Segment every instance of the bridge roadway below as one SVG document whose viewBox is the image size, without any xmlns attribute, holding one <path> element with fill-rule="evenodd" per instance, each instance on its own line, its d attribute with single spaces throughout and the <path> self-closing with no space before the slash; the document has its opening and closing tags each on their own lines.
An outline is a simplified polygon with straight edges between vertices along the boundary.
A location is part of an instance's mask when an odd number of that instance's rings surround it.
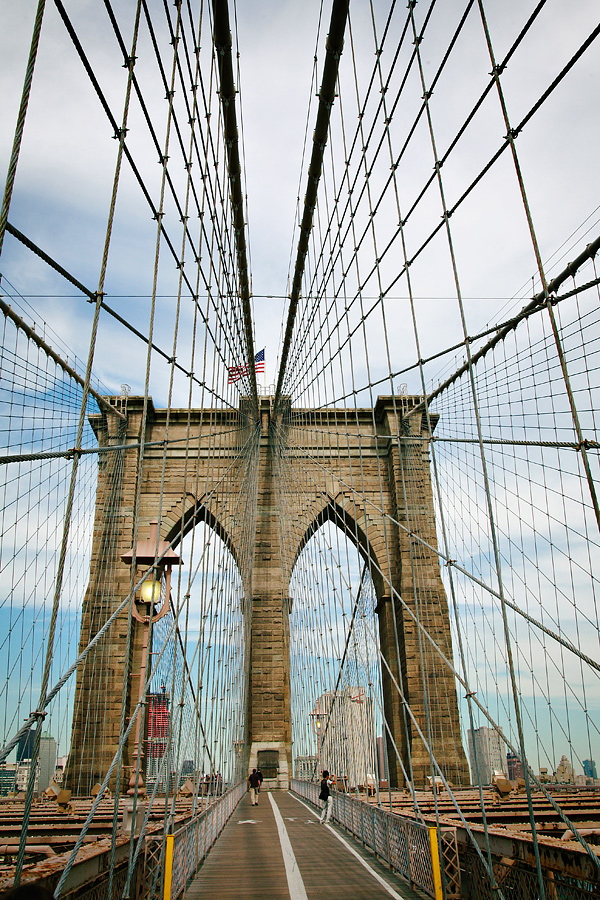
<svg viewBox="0 0 600 900">
<path fill-rule="evenodd" d="M 421 896 L 390 872 L 388 868 L 337 825 L 321 825 L 314 807 L 286 791 L 263 792 L 257 806 L 252 806 L 249 793 L 243 797 L 197 875 L 184 894 L 185 900 L 215 900 L 351 900 L 421 900 Z"/>
</svg>

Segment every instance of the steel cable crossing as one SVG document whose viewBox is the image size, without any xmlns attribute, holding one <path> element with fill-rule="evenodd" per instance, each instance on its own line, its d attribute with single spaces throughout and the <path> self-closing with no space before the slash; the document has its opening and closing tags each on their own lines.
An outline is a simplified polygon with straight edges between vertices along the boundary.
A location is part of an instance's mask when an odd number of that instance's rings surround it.
<svg viewBox="0 0 600 900">
<path fill-rule="evenodd" d="M 218 426 L 199 437 L 192 433 L 188 414 L 187 437 L 170 439 L 168 422 L 163 442 L 146 441 L 143 426 L 137 442 L 124 442 L 124 431 L 112 438 L 100 419 L 97 430 L 111 475 L 108 480 L 109 492 L 104 498 L 99 494 L 98 500 L 105 508 L 105 539 L 98 550 L 98 561 L 114 559 L 116 535 L 120 526 L 120 489 L 125 461 L 124 446 L 137 452 L 136 468 L 141 479 L 146 452 L 154 452 L 158 444 L 163 449 L 183 444 L 179 458 L 184 461 L 183 491 L 186 497 L 186 488 L 204 499 L 194 514 L 184 519 L 174 541 L 187 546 L 184 539 L 188 529 L 192 526 L 191 556 L 196 553 L 194 536 L 198 536 L 200 550 L 198 562 L 193 566 L 185 593 L 181 589 L 171 617 L 172 624 L 163 634 L 158 627 L 155 635 L 150 637 L 156 658 L 145 686 L 156 693 L 157 687 L 151 688 L 151 679 L 161 679 L 166 682 L 170 699 L 169 754 L 163 757 L 163 768 L 154 774 L 152 797 L 156 797 L 157 789 L 172 777 L 170 770 L 165 768 L 169 759 L 180 773 L 186 757 L 194 760 L 195 771 L 206 771 L 210 790 L 206 803 L 223 779 L 232 780 L 238 777 L 241 758 L 234 752 L 245 732 L 245 710 L 244 687 L 249 624 L 246 595 L 253 528 L 252 516 L 254 507 L 255 481 L 256 440 L 247 436 L 248 420 L 243 416 L 234 429 Z M 167 110 L 165 143 L 159 155 L 163 176 L 161 197 L 165 197 L 165 187 L 169 184 L 182 222 L 182 248 L 178 252 L 163 223 L 164 199 L 152 201 L 150 189 L 145 186 L 141 171 L 135 164 L 127 143 L 130 137 L 126 119 L 118 128 L 87 55 L 63 4 L 57 3 L 58 10 L 119 141 L 119 153 L 124 152 L 157 222 L 157 230 L 153 296 L 157 288 L 159 250 L 163 241 L 176 260 L 179 273 L 178 309 L 184 289 L 192 295 L 193 325 L 189 362 L 186 367 L 177 362 L 179 323 L 176 315 L 173 332 L 173 348 L 170 354 L 162 354 L 170 364 L 170 383 L 167 402 L 170 410 L 172 403 L 174 371 L 181 371 L 187 375 L 189 386 L 188 409 L 204 405 L 204 392 L 222 400 L 227 407 L 234 408 L 238 405 L 232 395 L 238 388 L 225 388 L 227 381 L 227 366 L 233 363 L 242 364 L 253 358 L 252 335 L 248 330 L 249 314 L 247 275 L 245 293 L 236 287 L 239 270 L 235 262 L 239 255 L 239 222 L 245 221 L 238 197 L 232 196 L 232 205 L 228 207 L 228 184 L 234 181 L 234 166 L 230 164 L 230 179 L 224 171 L 221 161 L 231 150 L 231 134 L 226 135 L 227 128 L 235 130 L 235 120 L 228 116 L 224 103 L 216 112 L 211 126 L 211 106 L 222 71 L 222 60 L 219 53 L 207 66 L 199 62 L 203 22 L 208 23 L 208 18 L 200 13 L 196 21 L 189 5 L 177 4 L 177 17 L 172 22 L 170 11 L 165 7 L 163 14 L 171 40 L 170 53 L 171 83 L 167 85 Z M 131 599 L 140 585 L 140 580 L 132 574 L 130 594 L 115 609 L 112 597 L 111 580 L 117 576 L 115 570 L 105 566 L 104 576 L 107 580 L 103 592 L 104 601 L 95 610 L 96 624 L 90 622 L 92 641 L 85 647 L 85 638 L 78 656 L 41 703 L 45 705 L 54 699 L 76 669 L 83 678 L 88 671 L 99 687 L 108 674 L 107 638 L 119 625 L 119 616 L 131 606 Z M 140 67 L 140 59 L 136 54 L 136 39 L 142 10 L 158 66 L 164 76 L 160 41 L 149 5 L 145 3 L 138 3 L 132 48 L 126 52 L 117 19 L 109 4 L 105 3 L 113 30 L 123 54 L 129 79 L 128 88 L 134 87 L 152 137 L 156 144 L 158 131 L 148 115 L 149 104 L 144 103 L 140 81 L 134 75 L 134 66 Z M 203 520 L 208 521 L 206 510 L 213 504 L 219 504 L 220 485 L 224 479 L 231 482 L 238 496 L 238 503 L 232 503 L 232 493 L 228 488 L 230 515 L 242 522 L 242 542 L 236 546 L 236 562 L 220 539 L 192 527 Z M 136 709 L 127 726 L 123 717 L 120 740 L 114 758 L 104 777 L 104 787 L 98 795 L 94 810 L 98 808 L 111 773 L 117 773 L 113 820 L 111 862 L 109 870 L 109 891 L 113 883 L 118 817 L 122 806 L 119 802 L 122 756 L 132 729 L 145 704 L 145 699 Z M 69 438 L 64 430 L 55 433 L 53 450 L 42 449 L 42 454 L 29 454 L 29 465 L 54 466 L 61 464 L 61 458 L 74 459 L 74 472 L 87 449 L 80 434 L 69 442 L 75 452 L 62 450 Z M 175 77 L 185 80 L 179 50 L 183 44 L 190 82 L 193 82 L 193 106 L 187 105 L 187 118 L 189 122 L 190 146 L 186 151 L 181 143 L 183 134 L 177 122 L 177 113 L 173 102 Z M 63 360 L 41 339 L 10 311 L 6 309 L 8 328 L 13 323 L 18 329 L 16 335 L 19 348 L 27 347 L 27 340 L 36 343 L 41 353 L 59 365 L 67 378 L 73 379 L 75 386 L 83 381 L 77 372 Z M 215 448 L 215 435 L 221 443 L 230 432 L 232 436 L 232 447 L 237 448 L 232 460 L 224 472 L 219 463 L 219 455 L 212 452 L 213 464 L 201 476 L 198 468 L 199 442 Z M 170 126 L 172 122 L 177 134 L 187 173 L 187 197 L 179 196 L 168 167 Z M 84 290 L 80 282 L 15 229 L 9 227 L 10 232 L 83 291 L 95 304 L 96 312 L 107 310 L 102 273 L 98 292 Z M 84 707 L 85 697 L 79 695 L 68 702 L 67 707 L 73 709 L 75 717 L 82 716 L 89 724 L 84 727 L 92 729 L 110 713 L 106 708 L 102 711 L 104 692 L 100 689 L 96 692 L 95 713 L 91 703 Z M 151 311 L 150 328 L 145 333 L 139 328 L 133 327 L 134 332 L 145 340 L 148 347 L 143 405 L 144 417 L 149 407 L 150 360 L 157 347 L 153 340 Z M 115 415 L 122 420 L 128 418 L 126 394 L 117 404 L 109 404 L 96 392 L 101 409 L 110 417 Z M 195 242 L 187 225 L 189 199 L 195 202 L 201 225 L 200 243 Z M 148 824 L 151 802 L 141 838 L 131 836 L 130 869 L 132 873 Z M 91 514 L 90 501 L 95 490 L 89 481 L 86 487 L 79 476 L 77 496 L 88 506 L 88 520 Z M 80 427 L 88 413 L 96 414 L 85 398 L 92 356 L 90 351 L 87 380 L 84 384 L 84 396 L 80 403 Z M 184 273 L 185 255 L 189 245 L 196 268 L 196 284 Z M 140 499 L 134 502 L 134 516 L 131 538 L 135 547 L 139 531 Z M 207 608 L 198 618 L 196 609 L 190 614 L 190 600 L 198 596 L 198 586 Z M 33 405 L 37 416 L 48 415 L 49 401 L 40 393 Z M 5 505 L 5 536 L 9 535 L 15 523 L 11 519 L 11 507 Z M 27 736 L 30 721 L 4 748 L 5 755 L 17 742 L 17 738 Z M 60 893 L 76 854 L 76 848 L 55 890 Z M 73 785 L 84 784 L 73 759 L 70 778 Z M 172 820 L 176 810 L 164 801 L 165 828 Z M 193 181 L 191 175 L 193 153 L 201 169 L 201 178 Z M 15 440 L 18 436 L 18 418 L 8 437 L 8 447 L 16 446 Z M 196 33 L 186 39 L 188 24 L 183 22 L 182 9 L 190 14 L 189 25 Z M 196 72 L 189 68 L 188 44 L 192 47 L 196 60 Z M 203 310 L 199 302 L 199 281 L 208 296 Z M 200 116 L 196 98 L 200 86 L 205 117 Z M 71 632 L 67 655 L 72 657 L 77 635 Z M 116 163 L 115 190 L 110 210 L 114 210 L 120 165 Z M 131 648 L 133 633 L 131 615 L 125 628 Z M 27 464 L 26 453 L 8 455 L 7 461 L 19 457 L 19 464 Z M 167 651 L 169 677 L 164 669 L 160 674 L 160 661 Z M 119 313 L 107 308 L 117 321 L 131 327 Z M 141 743 L 137 742 L 137 760 L 133 770 L 139 772 Z M 135 786 L 133 793 L 134 815 L 138 792 L 138 779 L 134 778 Z M 104 257 L 106 263 L 111 227 L 110 217 Z M 192 389 L 196 384 L 203 390 L 199 398 L 195 393 L 192 402 Z M 36 665 L 32 665 L 29 683 L 35 684 Z M 35 762 L 31 767 L 30 795 L 34 784 Z M 87 825 L 80 834 L 77 847 L 85 839 Z M 97 738 L 91 733 L 87 739 L 91 748 Z M 36 544 L 34 535 L 30 542 L 35 559 Z M 50 642 L 47 651 L 47 660 L 53 656 Z M 65 716 L 58 707 L 64 726 L 68 727 Z M 129 676 L 126 669 L 123 684 L 127 684 Z M 126 713 L 126 703 L 122 704 L 122 718 Z M 41 728 L 37 728 L 36 740 L 40 740 Z M 246 335 L 241 324 L 245 315 Z M 22 835 L 28 833 L 26 820 Z M 198 331 L 198 351 L 194 350 Z M 190 670 L 195 664 L 198 670 L 195 674 Z M 15 881 L 19 880 L 20 872 L 17 868 Z M 26 439 L 22 431 L 21 448 Z M 193 373 L 196 365 L 200 379 Z M 128 891 L 127 882 L 120 890 Z M 59 584 L 54 594 L 61 594 Z M 211 216 L 204 214 L 207 205 Z M 225 150 L 221 157 L 220 148 L 224 146 Z M 238 305 L 236 296 L 243 298 Z M 253 370 L 248 379 L 254 380 Z M 208 59 L 212 57 L 209 44 Z M 196 651 L 189 652 L 195 643 Z M 70 533 L 65 527 L 64 537 Z M 49 707 L 56 713 L 56 705 Z M 245 303 L 245 314 L 240 314 Z M 53 383 L 60 384 L 60 377 Z"/>
<path fill-rule="evenodd" d="M 589 59 L 600 28 L 582 14 L 562 50 L 520 100 L 513 87 L 553 5 L 544 0 L 505 27 L 482 0 L 447 7 L 435 2 L 355 6 L 333 0 L 306 190 L 276 385 L 269 407 L 281 568 L 290 664 L 294 765 L 310 780 L 326 765 L 338 773 L 340 788 L 360 797 L 359 786 L 372 786 L 378 806 L 399 807 L 390 772 L 409 790 L 406 807 L 417 820 L 444 825 L 444 799 L 422 789 L 441 782 L 469 841 L 471 881 L 486 878 L 499 897 L 504 896 L 488 818 L 490 762 L 478 735 L 521 770 L 528 787 L 530 832 L 539 830 L 531 790 L 548 802 L 597 868 L 596 854 L 542 778 L 542 770 L 572 772 L 593 759 L 600 733 L 597 709 L 600 630 L 597 596 L 598 313 L 597 238 L 582 249 L 581 228 L 567 224 L 574 261 L 560 272 L 546 264 L 564 234 L 539 230 L 539 190 L 528 149 L 552 150 L 536 130 Z M 27 102 L 22 101 L 0 224 L 16 242 L 87 297 L 95 313 L 84 371 L 50 347 L 50 339 L 30 324 L 16 290 L 3 311 L 2 394 L 6 415 L 2 520 L 5 638 L 0 649 L 5 758 L 36 729 L 34 757 L 52 729 L 67 749 L 72 720 L 90 754 L 72 752 L 66 774 L 76 793 L 89 794 L 101 733 L 115 715 L 107 706 L 109 667 L 123 654 L 123 689 L 115 747 L 97 768 L 100 789 L 54 893 L 59 896 L 94 818 L 105 808 L 112 824 L 107 896 L 128 896 L 146 836 L 174 829 L 183 806 L 176 789 L 187 776 L 207 778 L 207 797 L 195 792 L 185 812 L 196 816 L 219 793 L 219 779 L 232 783 L 245 775 L 252 591 L 261 445 L 243 175 L 232 53 L 240 46 L 225 2 L 163 4 L 139 0 L 134 13 L 103 4 L 112 53 L 125 70 L 123 119 L 114 115 L 114 88 L 74 10 L 57 0 L 54 7 L 118 144 L 98 273 L 75 275 L 68 255 L 8 222 L 9 207 L 19 195 L 17 164 Z M 106 301 L 115 238 L 129 177 L 154 222 L 144 277 L 152 282 L 143 311 Z M 168 614 L 148 627 L 149 667 L 136 670 L 141 635 L 134 618 L 136 592 L 168 553 L 159 539 L 184 557 L 188 575 L 177 578 Z M 128 333 L 146 346 L 133 392 L 91 387 L 96 342 Z M 508 199 L 517 185 L 510 226 L 527 225 L 516 256 L 505 255 L 492 220 L 503 212 L 489 203 L 492 180 Z M 160 519 L 154 564 L 119 572 L 118 554 L 142 540 L 152 517 Z M 126 873 L 117 865 L 118 824 L 127 788 L 135 811 L 145 803 L 141 834 L 128 837 Z M 514 301 L 501 315 L 470 302 L 494 278 Z M 458 786 L 467 779 L 477 788 L 482 814 L 482 845 Z M 542 897 L 556 890 L 545 875 L 541 834 L 534 891 Z M 149 895 L 158 888 L 165 848 L 145 873 Z M 147 714 L 154 722 L 146 759 L 140 732 Z M 467 85 L 460 80 L 467 47 L 475 60 Z M 159 178 L 146 167 L 146 145 L 159 160 Z M 148 480 L 156 481 L 155 508 L 143 499 Z M 566 179 L 555 187 L 557 209 L 570 189 Z M 30 767 L 26 821 L 35 786 L 35 764 Z M 91 546 L 94 508 L 105 516 Z M 176 299 L 166 317 L 158 299 L 164 294 Z M 27 854 L 24 827 L 15 881 Z M 32 50 L 23 97 L 31 90 Z M 247 372 L 230 384 L 230 366 Z M 456 750 L 451 763 L 444 756 L 444 741 Z M 84 680 L 101 687 L 89 698 Z M 422 298 L 454 298 L 432 306 Z"/>
<path fill-rule="evenodd" d="M 548 289 L 542 277 L 542 289 L 517 316 L 489 327 L 492 339 L 469 352 L 474 339 L 463 323 L 463 340 L 432 353 L 419 349 L 424 336 L 412 282 L 423 274 L 416 262 L 444 228 L 453 254 L 449 223 L 525 127 L 530 127 L 544 105 L 585 54 L 599 33 L 595 24 L 524 115 L 464 190 L 454 187 L 459 199 L 445 202 L 442 177 L 468 131 L 546 4 L 539 3 L 470 109 L 454 136 L 443 122 L 448 151 L 437 154 L 432 124 L 436 86 L 465 32 L 472 38 L 475 11 L 483 24 L 479 37 L 487 51 L 484 3 L 464 5 L 431 83 L 423 82 L 422 55 L 435 21 L 435 4 L 410 4 L 403 24 L 392 21 L 401 15 L 392 4 L 386 17 L 372 9 L 376 66 L 338 75 L 339 117 L 328 126 L 329 172 L 323 171 L 310 243 L 301 231 L 299 246 L 310 246 L 303 269 L 304 289 L 292 292 L 277 397 L 286 396 L 285 412 L 277 424 L 285 496 L 304 493 L 308 510 L 315 492 L 335 522 L 359 548 L 371 571 L 386 574 L 361 535 L 353 534 L 346 522 L 384 517 L 406 532 L 421 644 L 421 668 L 425 672 L 434 623 L 427 618 L 427 576 L 414 549 L 428 547 L 446 561 L 446 583 L 452 602 L 456 648 L 462 646 L 463 683 L 471 735 L 484 708 L 474 696 L 482 693 L 521 736 L 515 741 L 500 727 L 501 739 L 523 763 L 525 775 L 540 785 L 525 754 L 525 728 L 531 754 L 553 757 L 558 730 L 573 752 L 572 719 L 581 714 L 584 731 L 596 741 L 599 727 L 586 696 L 598 689 L 592 673 L 580 670 L 577 689 L 565 674 L 573 668 L 560 649 L 558 656 L 549 651 L 547 639 L 562 644 L 566 616 L 593 626 L 589 648 L 598 646 L 598 621 L 593 554 L 598 544 L 597 528 L 593 527 L 597 437 L 593 416 L 597 395 L 595 336 L 599 319 L 578 285 L 564 295 L 568 302 L 551 337 L 546 337 L 539 317 L 553 307 L 557 288 L 594 262 L 598 241 L 593 241 Z M 398 423 L 386 439 L 397 443 L 405 505 L 415 489 L 410 452 L 410 420 L 427 420 L 443 552 L 425 538 L 427 523 L 406 521 L 400 513 L 366 499 L 361 444 L 372 445 L 381 431 L 377 421 L 361 432 L 357 415 L 374 408 L 373 388 L 386 389 Z M 319 645 L 305 653 L 293 674 L 302 697 L 300 718 L 307 722 L 318 710 L 318 700 L 338 685 L 341 670 L 322 671 L 344 658 L 335 630 L 337 613 L 354 622 L 353 607 L 324 596 L 321 602 L 330 610 L 322 624 L 308 618 L 314 607 L 315 563 L 309 561 L 303 596 L 293 598 L 298 620 L 292 627 L 291 646 L 308 631 L 329 639 L 329 650 Z M 387 298 L 400 277 L 407 281 L 417 361 L 400 368 L 385 318 L 395 313 Z M 423 119 L 428 118 L 434 171 L 413 189 L 408 214 L 401 212 L 402 194 L 408 192 L 398 173 Z M 402 152 L 394 152 L 402 99 L 418 66 L 421 74 L 420 101 L 400 136 Z M 441 188 L 441 224 L 425 209 L 425 237 L 413 237 L 412 218 L 437 180 Z M 499 595 L 502 607 L 517 611 L 535 630 L 524 631 L 518 620 L 504 621 L 497 636 L 495 618 L 474 583 Z M 566 481 L 577 476 L 578 463 L 549 457 L 568 446 L 582 456 L 588 488 L 571 505 Z M 432 360 L 463 349 L 469 360 L 449 369 L 439 388 L 427 384 Z M 408 405 L 397 395 L 398 375 L 418 371 L 417 401 Z M 564 417 L 557 370 L 568 380 L 570 367 L 578 388 L 568 389 L 575 427 Z M 295 502 L 280 502 L 283 547 L 297 511 Z M 571 582 L 542 571 L 541 558 L 551 559 L 554 574 L 559 560 L 572 571 Z M 513 672 L 512 705 L 498 684 L 508 663 Z M 575 606 L 574 577 L 586 582 L 586 603 Z M 583 631 L 576 623 L 570 648 L 581 658 Z M 345 481 L 339 477 L 339 459 L 357 458 Z M 346 410 L 346 428 L 335 414 L 338 403 L 351 401 L 356 411 Z M 343 91 L 354 76 L 357 94 L 352 106 Z M 559 715 L 554 687 L 562 684 L 565 715 Z M 389 150 L 389 174 L 377 170 L 386 146 Z M 562 521 L 550 508 L 552 494 L 563 506 Z M 547 481 L 552 471 L 560 474 L 561 485 L 553 490 Z M 543 897 L 547 887 L 538 861 L 538 891 Z M 399 244 L 401 262 L 391 266 L 389 253 Z M 357 124 L 349 140 L 344 137 L 344 120 Z M 523 696 L 523 682 L 531 678 L 531 702 Z M 397 231 L 391 227 L 390 206 L 397 206 Z M 321 549 L 321 568 L 329 570 L 328 550 Z M 306 724 L 304 747 L 316 746 Z M 587 277 L 586 291 L 596 293 L 595 277 Z M 468 444 L 480 449 L 480 460 L 465 451 Z M 442 774 L 432 754 L 431 778 Z M 330 758 L 331 766 L 345 772 L 343 760 Z M 489 841 L 486 866 L 494 884 Z M 339 496 L 346 497 L 347 512 L 339 514 Z M 465 375 L 471 378 L 470 391 L 458 385 Z M 580 431 L 578 403 L 588 427 Z M 537 647 L 542 649 L 547 661 L 538 666 Z M 461 302 L 458 274 L 454 263 L 457 300 Z M 596 867 L 596 854 L 579 835 Z M 492 584 L 501 567 L 500 592 Z M 404 58 L 403 78 L 393 71 Z M 535 815 L 530 805 L 530 827 L 535 834 Z M 486 523 L 496 544 L 495 562 Z M 381 20 L 382 40 L 376 38 L 376 22 Z M 561 625 L 547 634 L 550 618 Z M 511 520 L 512 504 L 517 504 L 519 516 Z M 483 724 L 499 730 L 486 714 Z M 377 299 L 364 305 L 366 291 Z M 396 599 L 408 611 L 406 595 Z M 383 69 L 387 40 L 391 52 Z M 585 654 L 595 670 L 594 652 Z M 582 521 L 575 508 L 581 499 Z M 407 330 L 395 332 L 405 342 Z"/>
</svg>

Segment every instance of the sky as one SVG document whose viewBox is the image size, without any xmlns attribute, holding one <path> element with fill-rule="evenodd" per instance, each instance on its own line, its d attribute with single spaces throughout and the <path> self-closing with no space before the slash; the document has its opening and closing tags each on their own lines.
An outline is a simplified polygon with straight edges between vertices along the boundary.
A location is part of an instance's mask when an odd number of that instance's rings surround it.
<svg viewBox="0 0 600 900">
<path fill-rule="evenodd" d="M 302 170 L 305 136 L 310 140 L 315 114 L 313 74 L 320 80 L 330 5 L 307 2 L 242 2 L 230 16 L 239 52 L 240 121 L 243 143 L 256 347 L 266 346 L 266 383 L 275 382 L 278 349 L 285 313 L 290 259 L 295 259 L 297 200 L 305 195 L 306 175 Z M 10 219 L 92 290 L 96 287 L 116 145 L 52 2 L 47 9 Z M 540 113 L 535 125 L 521 136 L 519 150 L 544 259 L 583 247 L 587 229 L 598 221 L 597 49 L 592 47 Z M 507 155 L 484 182 L 475 204 L 454 220 L 454 236 L 471 331 L 494 319 L 500 309 L 519 308 L 530 290 L 536 267 Z M 594 26 L 598 10 L 591 0 L 574 5 L 550 0 L 505 74 L 504 84 L 512 121 L 518 121 Z M 82 299 L 42 296 L 74 292 L 7 237 L 2 275 L 81 358 L 86 359 L 90 310 Z M 149 293 L 155 231 L 128 175 L 124 172 L 106 287 L 108 295 Z M 30 0 L 15 5 L 3 0 L 0 83 L 0 167 L 6 168 L 36 3 Z M 450 62 L 448 77 L 431 100 L 438 144 L 442 148 L 480 88 L 482 73 L 489 71 L 475 17 Z M 434 247 L 414 270 L 426 353 L 439 351 L 457 333 L 456 312 L 445 301 L 455 291 L 444 252 Z M 124 77 L 102 6 L 87 0 L 66 5 L 113 109 L 122 108 Z M 102 321 L 95 372 L 115 392 L 123 380 L 139 391 L 144 352 L 111 321 Z M 446 169 L 446 188 L 451 196 L 496 148 L 503 131 L 495 106 L 488 105 Z M 521 27 L 526 15 L 521 2 L 495 1 L 486 6 L 498 59 Z M 424 51 L 424 72 L 433 70 L 463 7 L 453 2 L 435 11 Z M 358 4 L 350 9 L 359 78 L 365 85 L 373 57 L 367 4 Z M 407 159 L 403 187 L 408 204 L 412 186 L 432 164 L 425 134 Z M 112 304 L 137 322 L 147 322 L 147 301 L 130 299 Z M 350 95 L 350 46 L 347 38 L 340 71 Z M 157 188 L 158 165 L 144 157 L 144 170 Z M 411 334 L 402 340 L 403 361 L 415 358 Z M 380 30 L 387 4 L 373 3 Z M 135 152 L 138 120 L 132 117 L 130 139 Z M 160 300 L 159 315 L 173 313 L 172 303 Z M 176 285 L 172 272 L 162 283 L 165 294 Z M 398 309 L 398 329 L 405 330 L 406 313 Z M 412 109 L 418 88 L 414 86 L 406 110 Z M 141 47 L 138 73 L 143 74 L 144 54 Z M 414 242 L 423 230 L 416 221 Z M 161 394 L 160 381 L 152 386 Z"/>
</svg>

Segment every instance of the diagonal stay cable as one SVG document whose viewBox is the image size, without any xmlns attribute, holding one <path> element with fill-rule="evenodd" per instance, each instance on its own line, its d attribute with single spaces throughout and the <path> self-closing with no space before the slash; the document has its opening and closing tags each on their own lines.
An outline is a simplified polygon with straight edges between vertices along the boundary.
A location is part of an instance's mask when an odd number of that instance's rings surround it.
<svg viewBox="0 0 600 900">
<path fill-rule="evenodd" d="M 96 294 L 80 282 L 25 235 L 8 222 L 5 230 L 26 246 L 83 293 L 91 303 L 96 301 Z M 147 337 L 119 314 L 102 299 L 100 303 L 101 308 L 133 334 L 144 342 L 150 344 L 151 348 L 169 363 L 173 362 L 172 357 Z M 216 392 L 175 360 L 174 365 L 179 371 L 205 389 L 217 399 L 231 405 Z M 215 341 L 215 346 L 218 346 L 210 328 L 210 324 L 202 312 L 207 329 Z M 222 362 L 226 362 L 221 354 Z"/>
<path fill-rule="evenodd" d="M 561 285 L 576 273 L 583 263 L 594 258 L 600 249 L 600 236 L 588 244 L 582 253 L 555 277 L 548 283 L 547 290 L 539 292 L 522 310 L 519 314 L 500 327 L 484 346 L 471 356 L 471 366 L 481 359 L 513 330 L 522 320 L 527 318 L 531 313 L 545 308 L 549 296 L 551 303 L 555 302 L 553 296 Z M 455 372 L 421 402 L 408 411 L 408 416 L 420 413 L 437 397 L 469 370 L 469 363 L 464 363 Z"/>
<path fill-rule="evenodd" d="M 85 660 L 89 653 L 116 620 L 118 616 L 125 608 L 150 572 L 154 571 L 155 567 L 172 547 L 176 545 L 180 538 L 179 531 L 168 544 L 163 553 L 157 556 L 155 563 L 147 568 L 126 597 L 113 612 L 107 620 L 45 697 L 46 708 L 83 661 Z M 214 484 L 211 491 L 205 497 L 203 506 L 198 508 L 189 519 L 189 524 L 194 524 L 201 519 L 202 510 L 216 493 L 221 484 L 226 480 L 247 446 L 253 440 L 251 435 L 236 458 Z M 0 749 L 0 763 L 4 760 L 22 737 L 36 720 L 37 715 L 35 712 L 30 714 L 16 734 Z"/>
</svg>

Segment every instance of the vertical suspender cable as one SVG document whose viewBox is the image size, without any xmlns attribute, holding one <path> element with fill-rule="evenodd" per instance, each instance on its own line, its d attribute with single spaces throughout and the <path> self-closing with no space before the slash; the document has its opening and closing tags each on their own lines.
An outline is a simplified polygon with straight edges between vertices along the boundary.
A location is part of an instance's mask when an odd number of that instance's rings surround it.
<svg viewBox="0 0 600 900">
<path fill-rule="evenodd" d="M 327 141 L 331 111 L 333 103 L 346 23 L 348 15 L 349 0 L 334 0 L 328 37 L 326 44 L 326 55 L 320 92 L 316 126 L 314 131 L 312 155 L 308 171 L 308 178 L 294 274 L 279 371 L 273 406 L 273 418 L 276 419 L 285 375 L 306 260 L 310 233 L 312 229 L 314 212 L 317 200 L 317 192 L 322 170 L 324 152 Z"/>
<path fill-rule="evenodd" d="M 244 206 L 241 179 L 241 170 L 235 102 L 236 91 L 234 81 L 232 59 L 232 43 L 227 0 L 213 0 L 214 30 L 213 41 L 217 56 L 220 82 L 220 97 L 222 109 L 224 135 L 226 148 L 235 240 L 240 293 L 242 302 L 251 394 L 256 417 L 258 417 L 258 399 L 254 359 L 254 348 L 244 218 Z"/>
<path fill-rule="evenodd" d="M 45 0 L 39 0 L 37 9 L 25 78 L 13 144 L 0 215 L 0 254 L 2 248 L 17 167 L 29 98 L 38 49 L 45 6 Z"/>
</svg>

